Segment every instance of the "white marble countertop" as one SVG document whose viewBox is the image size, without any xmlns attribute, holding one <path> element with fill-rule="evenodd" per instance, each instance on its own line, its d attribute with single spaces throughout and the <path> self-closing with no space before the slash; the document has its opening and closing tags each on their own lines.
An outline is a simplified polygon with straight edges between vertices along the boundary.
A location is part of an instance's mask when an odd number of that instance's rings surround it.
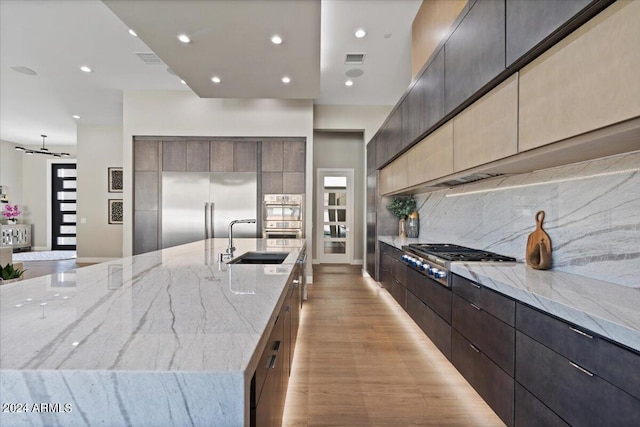
<svg viewBox="0 0 640 427">
<path fill-rule="evenodd" d="M 67 401 L 95 412 L 98 398 L 114 399 L 121 403 L 126 393 L 137 403 L 140 414 L 147 412 L 140 400 L 159 399 L 175 393 L 185 399 L 187 394 L 208 405 L 210 414 L 235 413 L 229 425 L 244 425 L 242 414 L 237 419 L 237 411 L 247 412 L 240 392 L 246 397 L 248 386 L 278 311 L 286 295 L 285 287 L 302 247 L 267 248 L 263 239 L 235 239 L 236 256 L 248 251 L 265 250 L 290 252 L 282 265 L 218 265 L 217 254 L 225 250 L 228 239 L 211 239 L 52 275 L 0 286 L 0 390 L 3 402 L 11 395 L 19 402 Z M 125 411 L 120 414 L 105 414 L 101 420 L 114 425 L 134 424 L 136 415 Z M 134 380 L 121 374 L 135 374 L 139 379 L 145 372 L 172 377 L 170 386 L 156 377 Z M 215 406 L 212 396 L 217 391 L 237 407 Z M 190 416 L 189 405 L 179 410 L 169 408 L 178 403 L 168 403 L 168 413 Z M 120 387 L 105 383 L 104 378 L 122 378 Z M 96 394 L 87 401 L 82 387 L 93 388 Z M 163 403 L 151 402 L 158 414 L 163 413 Z M 145 399 L 137 395 L 146 380 Z M 208 425 L 191 420 L 180 425 Z M 64 424 L 75 425 L 69 417 Z M 78 372 L 82 372 L 85 380 L 79 380 Z M 144 421 L 142 425 L 153 425 L 152 421 Z M 198 387 L 185 387 L 190 382 Z M 207 375 L 192 377 L 199 372 Z"/>
<path fill-rule="evenodd" d="M 520 301 L 592 331 L 621 344 L 640 352 L 640 289 L 628 287 L 568 273 L 550 270 L 546 271 L 535 270 L 522 263 L 474 263 L 452 262 L 451 271 L 456 274 L 495 290 L 516 300 Z M 380 236 L 379 240 L 400 249 L 402 245 L 413 243 L 412 239 L 402 239 L 392 236 Z"/>
</svg>

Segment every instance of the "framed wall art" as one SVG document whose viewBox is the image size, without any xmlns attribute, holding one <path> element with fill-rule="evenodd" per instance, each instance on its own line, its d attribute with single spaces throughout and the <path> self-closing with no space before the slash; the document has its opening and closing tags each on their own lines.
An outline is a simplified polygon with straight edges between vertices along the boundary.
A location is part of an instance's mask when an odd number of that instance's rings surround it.
<svg viewBox="0 0 640 427">
<path fill-rule="evenodd" d="M 108 224 L 123 224 L 123 199 L 108 199 Z"/>
<path fill-rule="evenodd" d="M 123 167 L 108 167 L 108 192 L 113 193 L 119 193 L 123 192 Z"/>
</svg>

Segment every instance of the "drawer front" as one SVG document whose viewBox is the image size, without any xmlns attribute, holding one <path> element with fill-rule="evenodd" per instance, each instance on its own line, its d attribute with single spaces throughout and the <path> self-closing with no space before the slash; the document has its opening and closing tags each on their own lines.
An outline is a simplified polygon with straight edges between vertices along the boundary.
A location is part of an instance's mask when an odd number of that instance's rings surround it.
<svg viewBox="0 0 640 427">
<path fill-rule="evenodd" d="M 281 347 L 282 348 L 284 332 L 283 323 L 280 319 L 282 316 L 278 316 L 268 341 L 266 345 L 255 372 L 255 393 L 252 397 L 252 406 L 255 407 L 260 400 L 262 390 L 269 373 L 273 355 L 278 357 L 278 353 Z"/>
<path fill-rule="evenodd" d="M 389 272 L 392 272 L 395 264 L 393 258 L 389 254 L 383 253 L 381 256 L 381 267 Z"/>
<path fill-rule="evenodd" d="M 513 425 L 514 392 L 514 379 L 507 374 L 480 351 L 474 349 L 468 341 L 454 329 L 452 329 L 452 363 L 478 393 L 505 423 L 508 427 Z"/>
<path fill-rule="evenodd" d="M 424 303 L 428 306 L 447 322 L 451 324 L 451 303 L 452 293 L 450 289 L 445 287 L 439 283 L 421 274 L 407 266 L 406 280 L 407 288 Z"/>
<path fill-rule="evenodd" d="M 416 323 L 445 356 L 451 361 L 451 326 L 426 305 L 417 297 L 412 292 L 407 292 L 407 312 Z"/>
<path fill-rule="evenodd" d="M 515 384 L 515 426 L 520 427 L 538 427 L 542 426 L 549 427 L 569 427 L 569 425 L 550 409 L 517 382 Z"/>
<path fill-rule="evenodd" d="M 616 345 L 597 336 L 589 331 L 558 319 L 522 304 L 518 304 L 516 324 L 519 330 L 565 357 L 594 373 L 634 396 L 640 400 L 640 355 Z"/>
<path fill-rule="evenodd" d="M 518 331 L 516 335 L 516 379 L 536 397 L 571 425 L 600 427 L 601 426 L 640 426 L 640 400 L 612 385 L 597 375 L 590 374 L 566 358 Z"/>
<path fill-rule="evenodd" d="M 384 253 L 388 254 L 392 257 L 396 257 L 399 258 L 403 255 L 403 251 L 385 243 L 380 242 L 380 244 L 381 252 Z"/>
<path fill-rule="evenodd" d="M 393 264 L 393 270 L 392 272 L 395 278 L 404 285 L 406 284 L 406 272 L 408 268 L 403 262 L 398 259 L 394 259 Z"/>
<path fill-rule="evenodd" d="M 514 376 L 515 336 L 515 329 L 464 299 L 454 294 L 453 299 L 453 318 L 452 326 L 494 362 L 512 377 Z"/>
<path fill-rule="evenodd" d="M 485 287 L 475 283 L 467 279 L 454 274 L 453 276 L 452 285 L 453 292 L 457 294 L 511 326 L 515 326 L 515 301 L 499 294 Z"/>
<path fill-rule="evenodd" d="M 388 271 L 382 268 L 381 268 L 379 272 L 380 276 L 380 282 L 383 288 L 390 290 L 394 281 L 394 280 L 391 275 Z"/>
<path fill-rule="evenodd" d="M 400 283 L 396 280 L 393 280 L 392 283 L 390 292 L 394 298 L 400 305 L 402 308 L 406 310 L 406 288 Z"/>
</svg>

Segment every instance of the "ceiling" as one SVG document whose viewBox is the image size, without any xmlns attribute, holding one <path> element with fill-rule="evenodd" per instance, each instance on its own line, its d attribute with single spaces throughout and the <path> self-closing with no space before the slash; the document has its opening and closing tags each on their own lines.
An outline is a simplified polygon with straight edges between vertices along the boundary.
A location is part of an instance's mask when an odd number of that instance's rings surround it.
<svg viewBox="0 0 640 427">
<path fill-rule="evenodd" d="M 317 0 L 194 1 L 144 0 L 140 1 L 56 0 L 0 0 L 0 139 L 26 145 L 41 145 L 40 134 L 48 134 L 47 145 L 75 145 L 77 125 L 113 125 L 122 123 L 122 95 L 124 90 L 192 90 L 202 97 L 261 97 L 314 99 L 315 104 L 394 105 L 410 83 L 411 55 L 411 25 L 422 0 L 323 0 L 320 5 Z M 346 65 L 345 53 L 365 53 L 363 65 Z M 191 33 L 192 43 L 183 46 L 175 38 L 178 30 Z M 154 53 L 161 61 L 154 64 L 145 63 L 136 53 Z M 12 70 L 13 66 L 25 66 L 35 71 L 37 75 L 26 75 Z M 280 46 L 273 45 L 267 37 L 276 32 L 285 40 Z M 357 28 L 366 28 L 367 36 L 358 40 L 353 34 Z M 361 76 L 349 78 L 345 73 L 354 69 L 361 69 Z M 215 72 L 223 79 L 218 85 L 210 81 Z M 91 66 L 93 73 L 80 72 L 81 65 Z M 285 73 L 292 81 L 286 86 L 280 80 Z M 130 26 L 139 34 L 136 38 L 128 33 Z M 350 88 L 344 85 L 348 78 L 355 83 Z"/>
</svg>

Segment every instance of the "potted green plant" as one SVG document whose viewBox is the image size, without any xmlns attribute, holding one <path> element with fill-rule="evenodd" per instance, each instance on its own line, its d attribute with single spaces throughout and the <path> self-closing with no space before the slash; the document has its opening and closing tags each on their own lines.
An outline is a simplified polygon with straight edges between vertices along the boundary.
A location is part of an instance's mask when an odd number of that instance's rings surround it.
<svg viewBox="0 0 640 427">
<path fill-rule="evenodd" d="M 0 266 L 0 285 L 14 282 L 20 280 L 25 271 L 20 269 L 14 268 L 13 264 L 8 264 L 5 266 Z"/>
<path fill-rule="evenodd" d="M 412 196 L 407 196 L 405 197 L 396 197 L 392 198 L 391 202 L 387 205 L 387 209 L 392 212 L 393 215 L 399 218 L 399 237 L 407 237 L 406 226 L 406 219 L 408 215 L 416 209 L 416 199 Z"/>
</svg>

